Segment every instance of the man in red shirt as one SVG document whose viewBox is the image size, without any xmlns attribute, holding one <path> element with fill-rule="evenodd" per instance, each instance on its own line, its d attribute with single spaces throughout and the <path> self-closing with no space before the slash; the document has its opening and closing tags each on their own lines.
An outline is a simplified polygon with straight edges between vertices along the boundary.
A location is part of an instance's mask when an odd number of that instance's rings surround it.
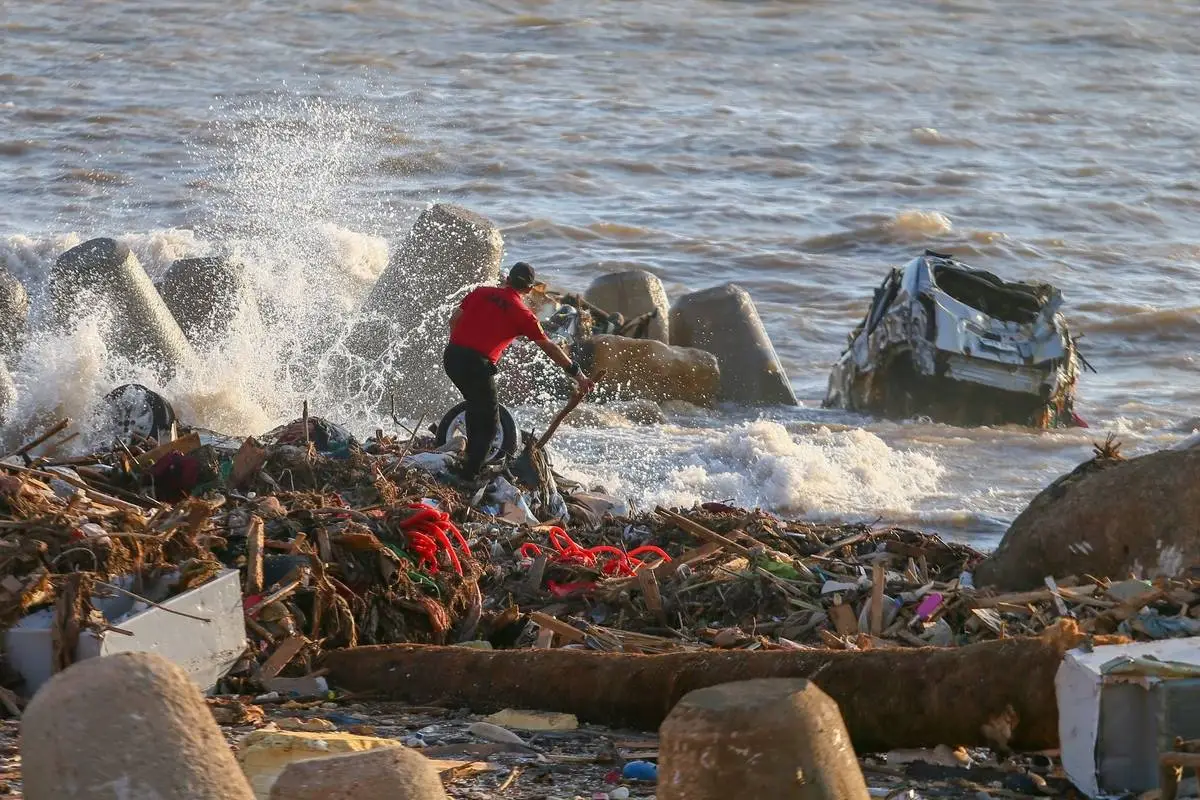
<svg viewBox="0 0 1200 800">
<path fill-rule="evenodd" d="M 509 345 L 519 336 L 524 336 L 536 344 L 574 379 L 581 393 L 590 391 L 592 384 L 579 365 L 547 337 L 535 315 L 525 303 L 524 298 L 536 283 L 534 269 L 524 261 L 512 265 L 503 287 L 479 287 L 468 293 L 450 320 L 450 338 L 443 357 L 445 371 L 467 401 L 466 415 L 467 443 L 465 460 L 457 476 L 468 482 L 476 482 L 497 431 L 499 405 L 494 377 L 497 371 L 496 364 Z"/>
</svg>

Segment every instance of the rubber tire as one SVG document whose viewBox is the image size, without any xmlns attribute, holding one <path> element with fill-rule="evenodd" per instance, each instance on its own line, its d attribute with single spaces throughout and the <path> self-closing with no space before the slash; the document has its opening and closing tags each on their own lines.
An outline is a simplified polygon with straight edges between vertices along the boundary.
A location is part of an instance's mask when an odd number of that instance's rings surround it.
<svg viewBox="0 0 1200 800">
<path fill-rule="evenodd" d="M 128 437 L 134 429 L 140 434 L 158 440 L 171 429 L 171 425 L 178 420 L 169 401 L 160 394 L 140 384 L 124 384 L 107 393 L 103 401 L 106 411 L 123 437 Z M 148 429 L 137 430 L 139 423 L 148 424 Z"/>
<path fill-rule="evenodd" d="M 500 427 L 502 435 L 500 452 L 511 457 L 517 453 L 518 439 L 515 422 L 511 414 L 504 405 L 499 405 L 499 412 Z M 451 426 L 456 418 L 466 410 L 468 404 L 464 401 L 450 409 L 443 417 L 436 429 L 435 440 L 439 447 L 446 444 Z M 489 449 L 488 461 L 494 459 L 499 454 L 492 454 Z"/>
</svg>

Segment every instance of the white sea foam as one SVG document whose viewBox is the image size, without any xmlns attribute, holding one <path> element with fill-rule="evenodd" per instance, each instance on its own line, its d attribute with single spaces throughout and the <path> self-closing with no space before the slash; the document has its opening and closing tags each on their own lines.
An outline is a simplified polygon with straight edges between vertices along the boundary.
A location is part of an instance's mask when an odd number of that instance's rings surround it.
<svg viewBox="0 0 1200 800">
<path fill-rule="evenodd" d="M 657 432 L 653 449 L 646 446 L 647 433 L 635 429 L 629 433 L 609 431 L 605 445 L 572 437 L 564 473 L 577 479 L 597 478 L 611 490 L 644 508 L 655 505 L 688 506 L 698 502 L 723 501 L 821 518 L 912 513 L 916 502 L 937 489 L 943 470 L 934 458 L 922 450 L 895 450 L 874 434 L 861 429 L 835 431 L 825 428 L 795 434 L 778 422 L 759 420 L 712 430 L 670 428 Z"/>
</svg>

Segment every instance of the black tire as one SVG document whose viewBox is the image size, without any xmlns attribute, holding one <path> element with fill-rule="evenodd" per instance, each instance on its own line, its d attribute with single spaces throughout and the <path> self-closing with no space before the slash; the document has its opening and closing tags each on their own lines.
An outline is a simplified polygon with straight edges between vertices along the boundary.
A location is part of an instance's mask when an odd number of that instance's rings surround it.
<svg viewBox="0 0 1200 800">
<path fill-rule="evenodd" d="M 110 392 L 104 399 L 106 410 L 119 435 L 123 438 L 135 433 L 158 440 L 170 431 L 171 426 L 177 419 L 173 408 L 168 400 L 161 395 L 140 384 L 127 384 L 118 387 Z"/>
<path fill-rule="evenodd" d="M 499 405 L 499 414 L 501 439 L 500 452 L 507 456 L 514 456 L 517 450 L 518 440 L 515 422 L 511 414 L 505 406 Z M 443 417 L 436 429 L 435 439 L 438 446 L 444 445 L 448 440 L 451 427 L 457 417 L 465 412 L 467 405 L 465 401 L 450 409 Z M 489 451 L 488 461 L 498 454 Z"/>
</svg>

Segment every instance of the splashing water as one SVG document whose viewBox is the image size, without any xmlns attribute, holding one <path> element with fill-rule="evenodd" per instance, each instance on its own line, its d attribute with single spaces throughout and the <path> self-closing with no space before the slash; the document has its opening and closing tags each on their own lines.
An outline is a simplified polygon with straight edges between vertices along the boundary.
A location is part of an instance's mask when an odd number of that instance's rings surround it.
<svg viewBox="0 0 1200 800">
<path fill-rule="evenodd" d="M 908 515 L 917 499 L 935 490 L 944 471 L 932 457 L 919 452 L 902 452 L 891 448 L 873 433 L 859 429 L 837 431 L 823 427 L 798 435 L 777 421 L 759 420 L 713 428 L 722 420 L 689 418 L 663 428 L 649 449 L 646 429 L 610 429 L 602 439 L 577 432 L 563 435 L 562 450 L 571 456 L 563 473 L 586 484 L 597 481 L 636 507 L 685 506 L 711 500 L 726 500 L 745 507 L 760 507 L 818 518 L 841 518 L 857 509 L 871 509 L 887 515 Z"/>
<path fill-rule="evenodd" d="M 403 350 L 432 340 L 435 313 L 389 325 L 386 352 L 365 360 L 346 347 L 347 332 L 357 323 L 379 323 L 356 312 L 389 260 L 389 242 L 380 231 L 406 229 L 413 214 L 384 205 L 355 215 L 343 201 L 379 158 L 374 108 L 336 106 L 325 101 L 283 95 L 230 109 L 193 148 L 197 161 L 213 164 L 205 181 L 212 190 L 203 225 L 194 230 L 172 229 L 118 235 L 155 279 L 180 258 L 220 255 L 243 265 L 247 296 L 225 330 L 195 345 L 199 357 L 165 381 L 148 365 L 131 363 L 109 347 L 108 310 L 100 307 L 65 333 L 43 333 L 26 349 L 14 371 L 20 399 L 10 414 L 17 437 L 54 418 L 70 416 L 91 429 L 78 446 L 99 445 L 108 433 L 99 413 L 103 396 L 120 383 L 139 382 L 168 396 L 182 420 L 234 435 L 258 434 L 297 415 L 304 399 L 321 415 L 346 424 L 361 435 L 380 424 L 379 403 L 393 385 L 407 386 L 423 377 L 403 374 Z M 594 413 L 591 425 L 563 431 L 558 441 L 560 470 L 592 486 L 598 482 L 642 508 L 656 504 L 685 505 L 714 498 L 830 519 L 864 509 L 909 512 L 917 498 L 935 489 L 942 470 L 930 456 L 894 450 L 873 434 L 860 430 L 835 431 L 825 427 L 795 433 L 776 420 L 738 421 L 740 413 L 666 408 L 666 425 L 631 425 L 617 414 Z M 91 235 L 72 234 L 45 238 L 13 237 L 0 244 L 0 255 L 27 285 L 44 312 L 46 278 L 54 258 Z M 532 365 L 535 385 L 547 384 L 558 375 L 519 344 L 510 358 Z M 517 409 L 521 422 L 543 421 L 547 408 Z M 444 312 L 461 298 L 454 296 L 435 304 Z M 925 225 L 901 215 L 897 226 Z"/>
<path fill-rule="evenodd" d="M 42 332 L 13 367 L 20 399 L 9 415 L 16 431 L 26 432 L 51 412 L 89 421 L 105 393 L 122 382 L 140 382 L 170 397 L 180 416 L 195 424 L 235 434 L 258 433 L 297 414 L 305 398 L 330 414 L 364 415 L 367 403 L 348 409 L 336 383 L 319 381 L 321 361 L 336 347 L 349 319 L 388 261 L 388 242 L 381 236 L 360 232 L 384 216 L 346 214 L 340 202 L 377 158 L 371 146 L 372 110 L 334 105 L 324 100 L 278 95 L 270 100 L 229 110 L 193 148 L 198 161 L 211 156 L 210 186 L 216 190 L 206 223 L 195 231 L 174 229 L 120 235 L 152 278 L 159 278 L 176 259 L 219 254 L 241 265 L 251 302 L 242 305 L 231 324 L 215 338 L 195 343 L 200 357 L 164 382 L 150 366 L 125 362 L 106 345 L 107 308 L 75 321 L 70 333 Z M 33 325 L 44 323 L 49 267 L 61 253 L 91 236 L 74 232 L 40 239 L 17 235 L 0 244 L 0 258 L 26 284 L 34 301 Z"/>
</svg>

